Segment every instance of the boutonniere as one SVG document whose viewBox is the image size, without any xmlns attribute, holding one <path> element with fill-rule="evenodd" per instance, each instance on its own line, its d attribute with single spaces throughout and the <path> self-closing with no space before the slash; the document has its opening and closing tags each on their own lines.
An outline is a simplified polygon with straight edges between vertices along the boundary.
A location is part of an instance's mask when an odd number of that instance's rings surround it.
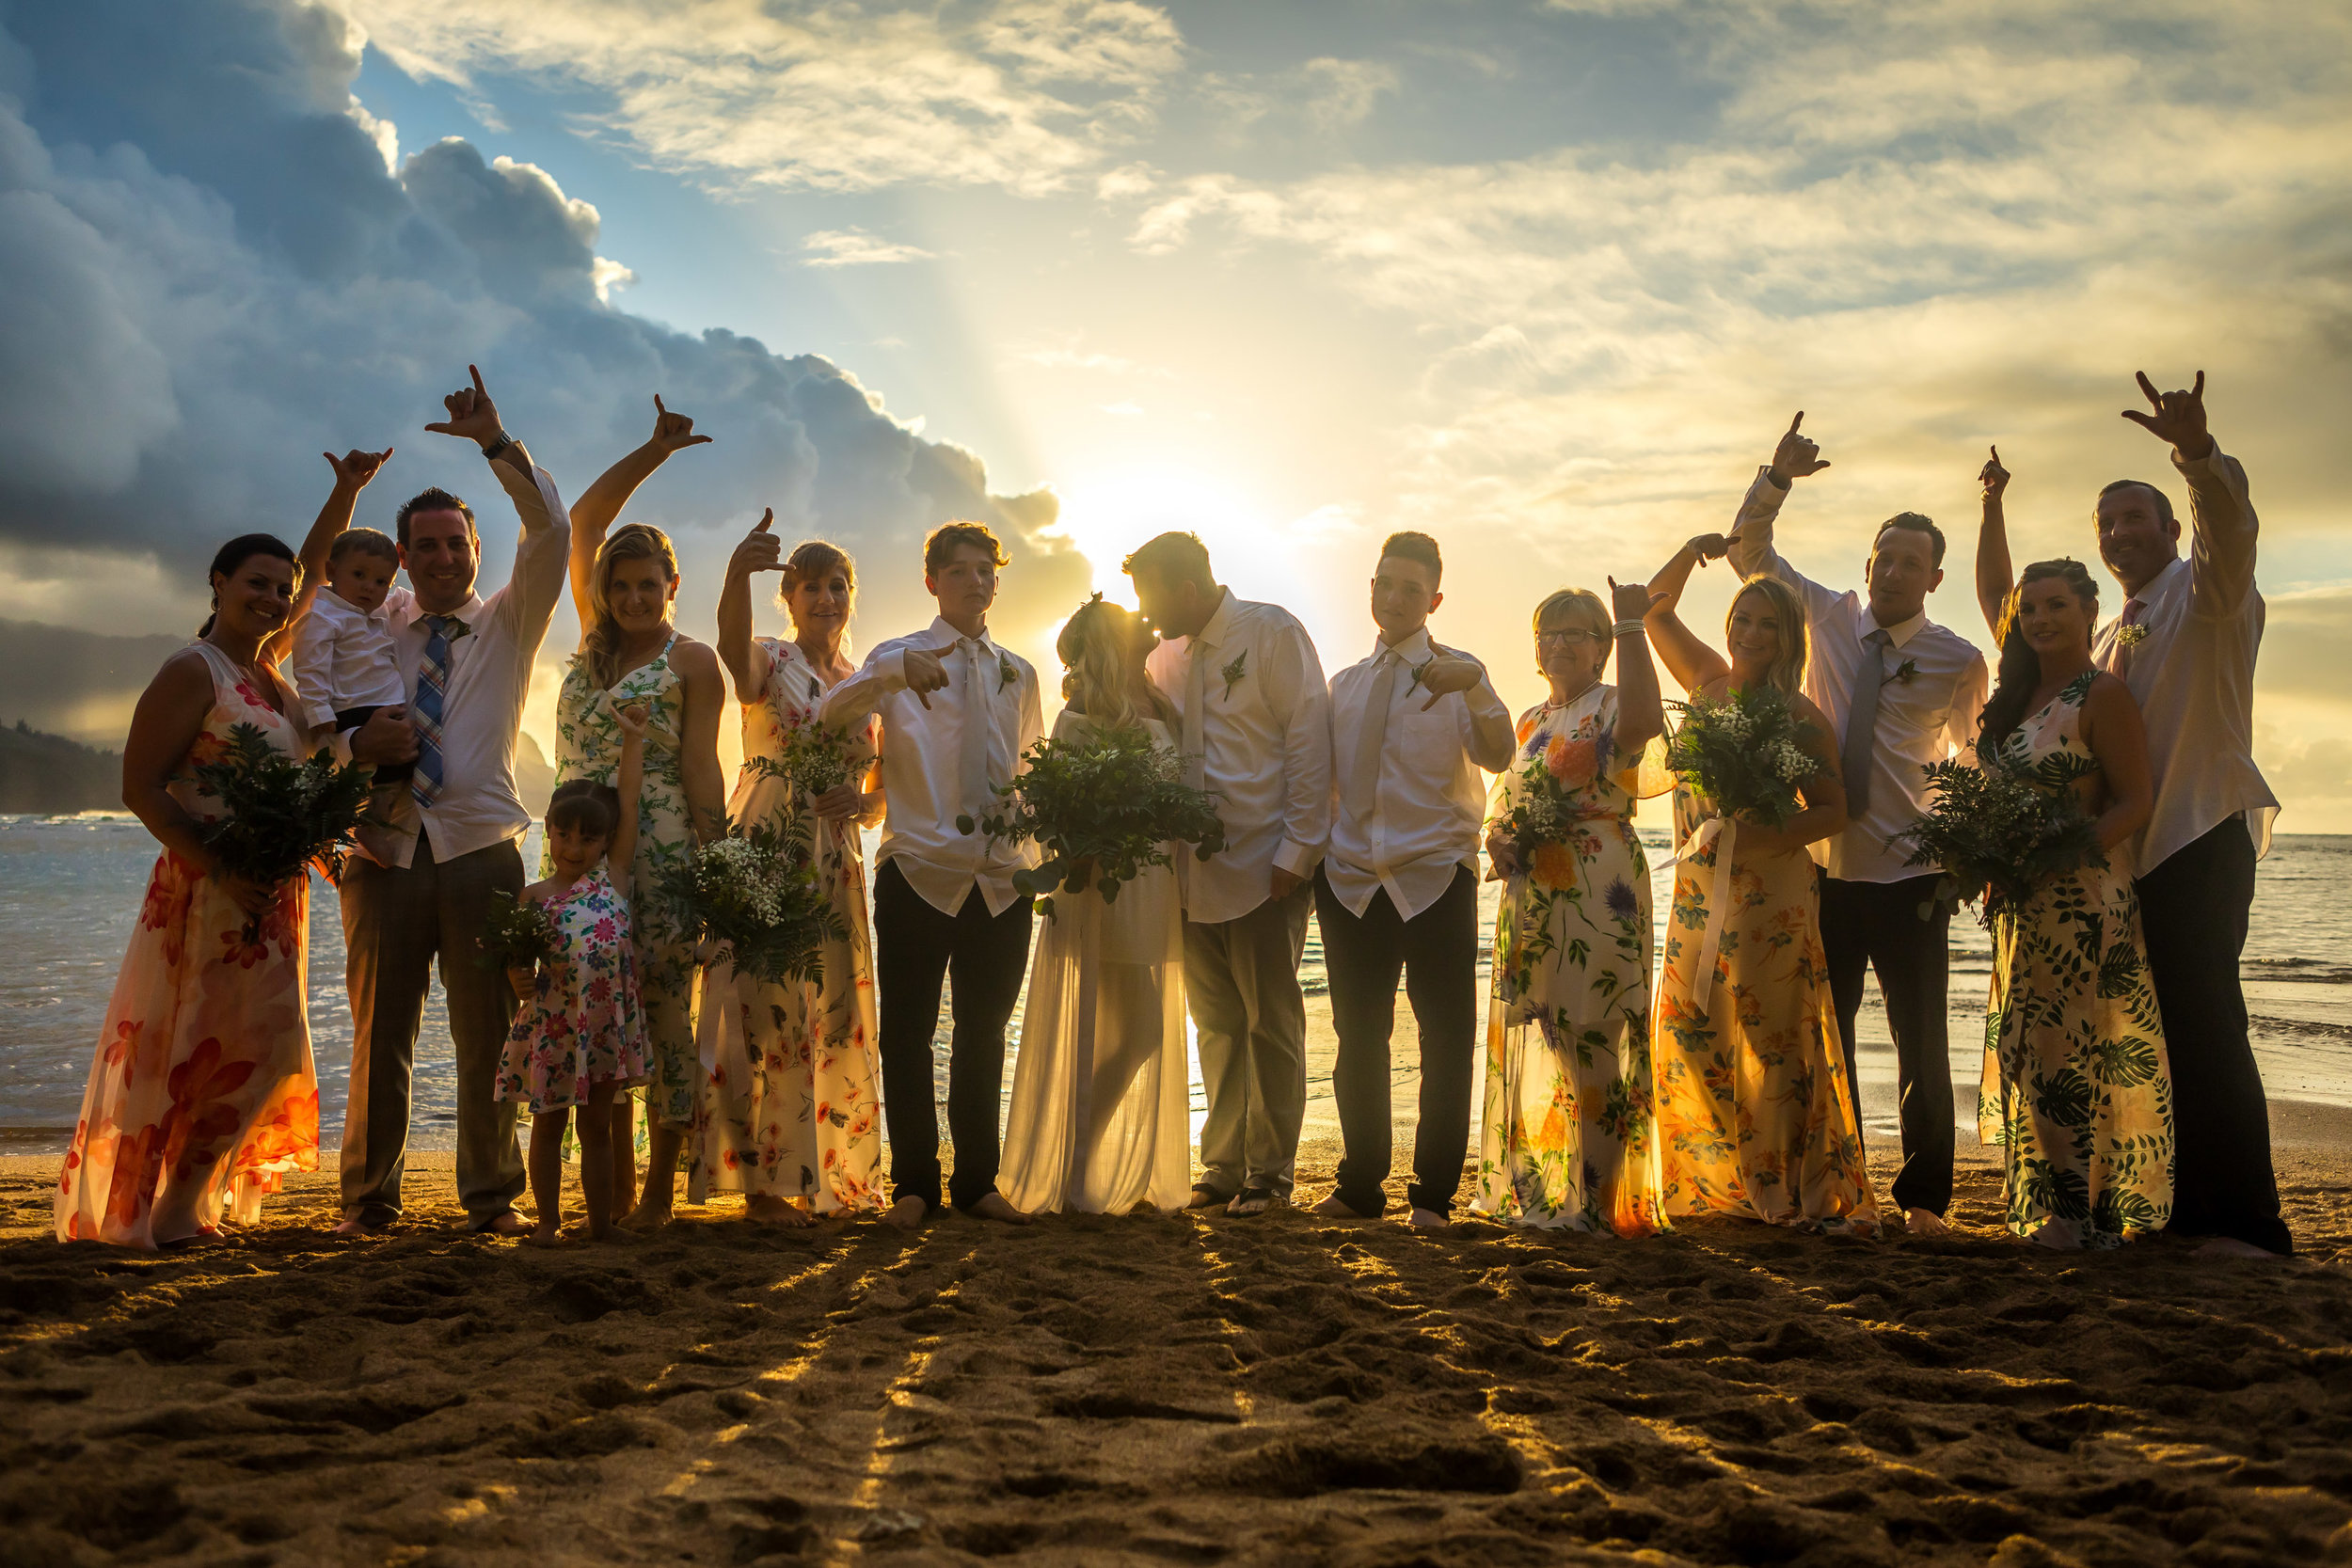
<svg viewBox="0 0 2352 1568">
<path fill-rule="evenodd" d="M 1000 651 L 998 664 L 1000 682 L 999 690 L 1001 691 L 1015 685 L 1019 678 L 1018 671 L 1008 655 Z"/>
<path fill-rule="evenodd" d="M 1223 667 L 1220 673 L 1223 684 L 1223 698 L 1229 701 L 1232 690 L 1246 676 L 1247 649 Z"/>
<path fill-rule="evenodd" d="M 2130 649 L 2145 640 L 2150 629 L 2145 623 L 2134 623 L 2118 626 L 2114 636 L 2115 646 L 2121 649 Z"/>
<path fill-rule="evenodd" d="M 1407 696 L 1422 684 L 1428 671 L 1436 661 L 1434 654 L 1431 658 L 1417 666 L 1409 666 L 1409 677 L 1407 690 Z"/>
<path fill-rule="evenodd" d="M 1892 672 L 1883 677 L 1882 685 L 1890 681 L 1908 686 L 1915 681 L 1919 672 L 1916 659 L 1907 657 Z"/>
</svg>

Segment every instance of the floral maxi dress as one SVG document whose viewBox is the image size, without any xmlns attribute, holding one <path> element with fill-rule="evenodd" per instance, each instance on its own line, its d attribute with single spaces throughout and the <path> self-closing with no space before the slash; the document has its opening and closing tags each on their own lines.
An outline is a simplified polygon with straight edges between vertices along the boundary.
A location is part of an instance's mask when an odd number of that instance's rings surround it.
<svg viewBox="0 0 2352 1568">
<path fill-rule="evenodd" d="M 72 1145 L 64 1161 L 55 1202 L 56 1235 L 146 1247 L 215 1226 L 224 1215 L 245 1225 L 258 1221 L 262 1196 L 277 1190 L 284 1173 L 317 1169 L 318 1096 L 307 1015 L 308 876 L 289 879 L 255 927 L 221 885 L 167 848 L 157 858 L 110 1002 Z M 199 822 L 218 819 L 221 802 L 196 787 L 191 768 L 222 752 L 235 725 L 253 724 L 280 752 L 296 755 L 308 750 L 290 713 L 299 710 L 280 682 L 281 712 L 258 693 L 226 656 L 199 641 L 214 680 L 214 704 L 169 791 Z M 155 1235 L 158 1212 L 170 1216 L 174 1234 Z"/>
<path fill-rule="evenodd" d="M 575 657 L 559 690 L 557 782 L 584 778 L 607 784 L 616 783 L 622 739 L 616 713 L 635 703 L 649 710 L 639 806 L 639 837 L 629 883 L 641 1004 L 645 1020 L 650 1074 L 644 1088 L 649 1119 L 678 1129 L 692 1129 L 701 1099 L 693 1018 L 694 974 L 691 941 L 680 931 L 657 886 L 663 872 L 691 854 L 693 842 L 682 779 L 681 738 L 685 704 L 681 679 L 670 664 L 675 635 L 656 658 L 625 675 L 608 690 L 596 688 L 583 656 Z M 541 877 L 552 874 L 552 859 L 543 853 Z"/>
<path fill-rule="evenodd" d="M 534 996 L 518 1009 L 506 1042 L 494 1099 L 523 1102 L 532 1116 L 584 1104 L 596 1085 L 611 1082 L 628 1088 L 647 1081 L 648 1055 L 637 978 L 630 911 L 602 863 L 566 889 L 539 902 L 555 932 L 556 957 L 539 968 Z"/>
<path fill-rule="evenodd" d="M 806 1200 L 817 1213 L 881 1208 L 882 1145 L 872 960 L 861 840 L 855 820 L 838 817 L 815 825 L 818 876 L 846 935 L 824 945 L 821 981 L 771 987 L 739 975 L 723 961 L 706 969 L 698 1025 L 708 1102 L 702 1170 L 712 1188 Z M 752 758 L 780 759 L 787 737 L 813 718 L 826 688 L 795 643 L 761 637 L 752 650 L 766 671 L 755 699 L 743 706 L 745 765 L 729 805 L 731 816 L 752 821 L 794 807 L 787 781 L 758 771 Z M 871 719 L 849 737 L 852 760 L 871 758 L 877 731 Z"/>
<path fill-rule="evenodd" d="M 2105 868 L 2088 866 L 2050 880 L 2025 906 L 1996 914 L 1985 1061 L 1979 1112 L 1981 1141 L 2004 1148 L 2008 1225 L 2018 1235 L 2032 1235 L 2046 1226 L 2088 1247 L 2107 1247 L 2168 1223 L 2172 1200 L 2173 1120 L 2167 1045 L 2146 958 L 2128 843 L 2109 851 Z M 2088 671 L 2003 740 L 2001 758 L 2029 769 L 2048 790 L 2079 789 L 2099 774 L 2099 763 L 2081 739 L 2081 710 L 2097 673 Z"/>
<path fill-rule="evenodd" d="M 1617 703 L 1613 687 L 1599 686 L 1564 705 L 1531 708 L 1518 721 L 1513 770 L 1498 777 L 1490 802 L 1489 819 L 1508 814 L 1534 791 L 1526 771 L 1540 766 L 1573 818 L 1564 835 L 1535 847 L 1529 865 L 1507 880 L 1497 916 L 1481 1148 L 1472 1207 L 1533 1226 L 1643 1236 L 1665 1228 L 1650 1049 L 1650 879 L 1632 819 L 1642 771 L 1639 759 L 1612 770 Z"/>
<path fill-rule="evenodd" d="M 1657 1003 L 1660 1120 L 1664 1138 L 1665 1205 L 1669 1213 L 1725 1212 L 1804 1227 L 1875 1237 L 1879 1228 L 1819 928 L 1819 893 L 1814 862 L 1800 850 L 1744 857 L 1734 828 L 1727 900 L 1712 986 L 1703 991 L 1697 971 L 1723 840 L 1678 863 Z M 1674 795 L 1678 843 L 1689 846 L 1710 814 L 1684 784 Z"/>
</svg>

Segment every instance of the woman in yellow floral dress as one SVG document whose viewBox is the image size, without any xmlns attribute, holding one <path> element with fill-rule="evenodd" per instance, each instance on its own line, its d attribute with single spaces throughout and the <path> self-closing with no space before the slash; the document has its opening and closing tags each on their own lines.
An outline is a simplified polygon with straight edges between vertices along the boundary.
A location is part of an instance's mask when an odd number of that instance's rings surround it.
<svg viewBox="0 0 2352 1568">
<path fill-rule="evenodd" d="M 1534 612 L 1535 653 L 1551 695 L 1518 720 L 1514 770 L 1498 777 L 1489 802 L 1487 848 L 1496 875 L 1505 880 L 1495 938 L 1482 1140 L 1473 1208 L 1528 1225 L 1636 1236 L 1665 1228 L 1650 1052 L 1651 896 L 1648 868 L 1632 823 L 1636 797 L 1663 791 L 1664 777 L 1642 759 L 1663 726 L 1658 683 L 1643 631 L 1646 589 L 1615 586 L 1616 622 L 1594 593 L 1572 589 L 1551 594 Z M 1618 651 L 1619 685 L 1600 683 L 1613 644 Z"/>
<path fill-rule="evenodd" d="M 1803 608 L 1787 586 L 1772 577 L 1752 578 L 1736 593 L 1726 622 L 1727 660 L 1695 637 L 1677 618 L 1675 608 L 1694 563 L 1724 553 L 1723 535 L 1704 535 L 1682 547 L 1653 581 L 1649 628 L 1653 642 L 1677 680 L 1695 698 L 1766 685 L 1783 693 L 1805 732 L 1803 744 L 1817 768 L 1797 784 L 1804 808 L 1778 828 L 1749 822 L 1731 823 L 1693 852 L 1713 806 L 1679 783 L 1674 799 L 1679 859 L 1656 1006 L 1655 1039 L 1668 1213 L 1724 1212 L 1804 1227 L 1875 1237 L 1879 1229 L 1819 929 L 1819 890 L 1808 845 L 1840 831 L 1848 816 L 1836 750 L 1825 717 L 1801 692 L 1808 645 Z M 1725 839 L 1731 855 L 1723 911 L 1710 909 Z M 1711 922 L 1719 936 L 1711 973 L 1700 973 Z"/>
<path fill-rule="evenodd" d="M 2107 861 L 2050 879 L 2021 907 L 1997 911 L 1986 1056 L 1979 1111 L 1980 1138 L 2004 1149 L 2010 1230 L 2053 1248 L 2107 1247 L 2165 1226 L 2172 1206 L 2173 1123 L 2167 1044 L 2146 958 L 2130 848 L 2153 809 L 2153 786 L 2144 722 L 2125 683 L 2090 664 L 2090 636 L 2097 620 L 2097 585 L 2080 562 L 2063 559 L 2026 566 L 2005 609 L 1999 681 L 1983 713 L 1979 752 L 2026 771 L 2044 790 L 2074 792 L 2094 824 Z"/>
<path fill-rule="evenodd" d="M 602 474 L 572 506 L 570 579 L 583 639 L 558 694 L 557 782 L 581 778 L 611 784 L 617 774 L 622 738 L 616 716 L 621 707 L 643 704 L 649 711 L 640 802 L 640 830 L 630 893 L 642 1003 L 647 1022 L 653 1076 L 643 1091 L 647 1112 L 647 1162 L 642 1196 L 631 1211 L 635 1153 L 633 1120 L 626 1101 L 616 1101 L 610 1131 L 614 1141 L 615 1209 L 632 1227 L 660 1224 L 671 1215 L 677 1163 L 703 1110 L 703 1076 L 695 1040 L 693 948 L 657 890 L 661 875 L 703 839 L 724 832 L 724 786 L 716 738 L 727 694 L 717 658 L 710 647 L 677 632 L 672 620 L 679 576 L 668 537 L 646 524 L 612 527 L 635 488 L 674 451 L 709 440 L 693 435 L 691 420 L 661 409 L 659 397 L 654 436 Z"/>
</svg>

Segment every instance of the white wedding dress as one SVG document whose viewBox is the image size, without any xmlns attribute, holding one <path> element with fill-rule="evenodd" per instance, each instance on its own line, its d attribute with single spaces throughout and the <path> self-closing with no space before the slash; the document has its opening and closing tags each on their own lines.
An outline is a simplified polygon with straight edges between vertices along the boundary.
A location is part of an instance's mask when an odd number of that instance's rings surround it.
<svg viewBox="0 0 2352 1568">
<path fill-rule="evenodd" d="M 998 1186 L 1012 1205 L 1025 1212 L 1125 1212 L 1144 1201 L 1164 1210 L 1181 1209 L 1190 1194 L 1189 1085 L 1183 977 L 1181 901 L 1174 869 L 1154 866 L 1122 886 L 1111 903 L 1095 892 L 1053 894 L 1054 917 L 1042 921 L 1030 977 Z M 1085 733 L 1092 721 L 1065 710 L 1054 726 L 1057 742 Z M 1143 720 L 1155 743 L 1174 749 L 1166 725 Z M 1171 854 L 1190 854 L 1191 847 L 1177 844 Z"/>
</svg>

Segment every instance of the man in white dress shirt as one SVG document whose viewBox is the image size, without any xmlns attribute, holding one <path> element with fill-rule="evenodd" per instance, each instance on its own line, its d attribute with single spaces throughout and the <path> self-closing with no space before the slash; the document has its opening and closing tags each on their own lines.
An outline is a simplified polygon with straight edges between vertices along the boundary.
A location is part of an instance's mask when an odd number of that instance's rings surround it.
<svg viewBox="0 0 2352 1568">
<path fill-rule="evenodd" d="M 942 1202 L 932 1044 L 944 977 L 952 981 L 948 1121 L 956 1160 L 946 1196 L 960 1211 L 1014 1224 L 1025 1219 L 997 1190 L 1002 1079 L 1008 1025 L 1024 979 L 1030 941 L 1032 899 L 1014 888 L 1013 875 L 1036 858 L 1029 845 L 994 843 L 957 827 L 960 815 L 977 819 L 995 801 L 994 789 L 1025 768 L 1025 752 L 1043 734 L 1038 676 L 1029 663 L 993 641 L 986 623 L 1006 558 L 993 532 L 978 522 L 951 522 L 932 531 L 925 546 L 925 583 L 938 602 L 938 616 L 924 631 L 880 643 L 858 673 L 834 689 L 820 708 L 823 722 L 847 729 L 880 712 L 885 812 L 874 892 L 875 985 L 894 1202 L 885 1218 L 903 1228 L 920 1225 Z"/>
<path fill-rule="evenodd" d="M 1973 642 L 1926 618 L 1925 600 L 1944 580 L 1945 537 L 1930 518 L 1905 512 L 1878 525 L 1865 568 L 1867 594 L 1835 592 L 1797 572 L 1773 547 L 1773 522 L 1793 481 L 1829 467 L 1801 430 L 1801 411 L 1749 490 L 1728 545 L 1729 559 L 1743 577 L 1770 572 L 1796 589 L 1805 607 L 1811 648 L 1804 690 L 1835 728 L 1851 819 L 1842 832 L 1812 847 L 1820 869 L 1820 927 L 1855 1104 L 1860 1103 L 1854 1032 L 1867 970 L 1876 973 L 1899 1061 L 1902 1160 L 1891 1195 L 1914 1233 L 1941 1234 L 1951 1196 L 1955 1126 L 1947 1019 L 1949 904 L 1934 899 L 1938 873 L 1906 865 L 1911 847 L 1898 836 L 1927 808 L 1926 765 L 1970 752 L 1989 687 L 1985 660 Z"/>
<path fill-rule="evenodd" d="M 531 822 L 513 778 L 519 726 L 533 663 L 565 581 L 568 515 L 551 479 L 506 432 L 476 370 L 472 386 L 445 399 L 451 419 L 425 429 L 477 441 L 520 516 L 521 531 L 510 581 L 485 600 L 474 591 L 480 546 L 470 507 L 438 488 L 416 496 L 398 512 L 397 545 L 411 588 L 392 590 L 384 607 L 408 691 L 405 705 L 383 708 L 335 738 L 337 753 L 373 763 L 414 762 L 406 789 L 393 789 L 388 828 L 364 831 L 340 887 L 354 1037 L 341 1174 L 344 1233 L 373 1233 L 398 1217 L 408 1132 L 415 1044 L 436 959 L 443 981 L 457 1075 L 456 1181 L 471 1227 L 511 1234 L 527 1227 L 511 1206 L 526 1186 L 513 1103 L 494 1101 L 495 1078 L 516 999 L 501 974 L 480 963 L 479 942 L 496 893 L 517 895 L 526 883 L 519 847 Z"/>
<path fill-rule="evenodd" d="M 1241 600 L 1214 580 L 1206 548 L 1190 533 L 1169 532 L 1149 541 L 1124 561 L 1143 612 L 1163 639 L 1147 665 L 1153 683 L 1177 706 L 1187 778 L 1216 795 L 1227 847 L 1205 863 L 1185 859 L 1185 980 L 1208 1101 L 1201 1138 L 1202 1173 L 1191 1204 L 1249 1216 L 1290 1199 L 1305 1101 L 1305 1012 L 1297 974 L 1311 899 L 1310 877 L 1323 852 L 1329 827 L 1330 763 L 1327 688 L 1313 644 L 1297 620 L 1279 607 Z"/>
<path fill-rule="evenodd" d="M 1446 1226 L 1468 1147 L 1478 1024 L 1476 858 L 1486 791 L 1484 774 L 1506 768 L 1515 750 L 1512 718 L 1477 660 L 1431 640 L 1425 622 L 1442 601 L 1440 548 L 1426 533 L 1399 532 L 1385 541 L 1371 586 L 1371 612 L 1379 632 L 1370 655 L 1329 680 L 1334 807 L 1328 850 L 1315 873 L 1315 896 L 1338 1042 L 1332 1086 L 1344 1143 L 1335 1189 L 1314 1211 L 1327 1216 L 1374 1218 L 1383 1213 L 1391 1155 L 1391 1044 L 1399 978 L 1403 977 L 1420 1037 L 1421 1083 L 1408 1219 L 1425 1229 Z"/>
<path fill-rule="evenodd" d="M 2122 414 L 2171 446 L 2171 461 L 2190 490 L 2193 530 L 2190 555 L 2180 555 L 2181 524 L 2166 493 L 2145 481 L 2119 480 L 2102 489 L 2094 512 L 2100 555 L 2127 595 L 2121 613 L 2094 640 L 2096 663 L 2124 680 L 2143 712 L 2157 788 L 2153 812 L 2140 841 L 2136 872 L 2150 973 L 2165 1026 L 2175 1122 L 2174 1232 L 2213 1238 L 2210 1252 L 2292 1255 L 2295 1243 L 2280 1212 L 2264 1086 L 2250 1047 L 2239 970 L 2260 856 L 2266 852 L 2278 803 L 2251 757 L 2253 677 L 2266 610 L 2254 580 L 2258 526 L 2242 465 L 2220 451 L 2209 431 L 2201 372 L 2192 389 L 2159 393 L 2143 372 L 2137 382 L 2153 409 Z M 1987 527 L 1999 559 L 1979 561 L 1979 593 L 1992 602 L 2009 593 L 2007 543 Z M 1988 468 L 1988 524 L 1998 512 L 1997 458 Z"/>
</svg>

